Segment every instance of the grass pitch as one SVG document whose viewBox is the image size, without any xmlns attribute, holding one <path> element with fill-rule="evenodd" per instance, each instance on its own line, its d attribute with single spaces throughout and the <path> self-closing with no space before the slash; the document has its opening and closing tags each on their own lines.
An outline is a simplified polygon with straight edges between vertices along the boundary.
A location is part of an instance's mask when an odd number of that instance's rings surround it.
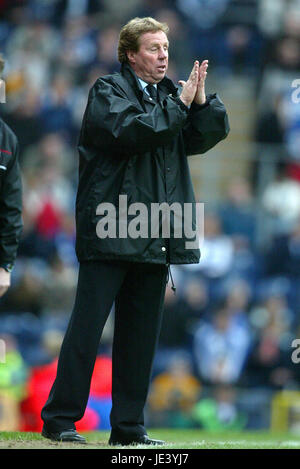
<svg viewBox="0 0 300 469">
<path fill-rule="evenodd" d="M 156 430 L 149 430 L 149 436 L 152 437 L 165 440 L 167 444 L 163 446 L 158 446 L 154 448 L 157 450 L 190 449 L 268 449 L 300 449 L 300 434 L 282 434 L 267 432 L 243 432 L 235 433 L 231 432 L 211 433 L 195 429 L 188 430 L 158 429 Z M 109 449 L 150 449 L 144 445 L 111 448 L 107 443 L 109 436 L 109 432 L 99 432 L 81 433 L 86 437 L 87 441 L 86 445 L 53 442 L 42 437 L 39 433 L 21 432 L 0 432 L 0 449 Z"/>
</svg>

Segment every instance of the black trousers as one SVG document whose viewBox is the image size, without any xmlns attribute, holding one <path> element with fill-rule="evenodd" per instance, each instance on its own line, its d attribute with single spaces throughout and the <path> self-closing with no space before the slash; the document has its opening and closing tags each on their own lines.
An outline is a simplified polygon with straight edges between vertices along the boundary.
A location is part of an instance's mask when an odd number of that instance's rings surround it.
<svg viewBox="0 0 300 469">
<path fill-rule="evenodd" d="M 77 291 L 73 310 L 61 349 L 58 364 L 57 375 L 41 415 L 45 426 L 49 431 L 54 432 L 75 428 L 75 422 L 83 417 L 89 396 L 90 384 L 102 331 L 115 300 L 115 324 L 112 354 L 112 408 L 110 418 L 113 436 L 131 437 L 145 434 L 143 411 L 148 393 L 154 355 L 158 340 L 160 330 L 167 274 L 166 265 L 123 262 L 92 261 L 80 263 Z"/>
</svg>

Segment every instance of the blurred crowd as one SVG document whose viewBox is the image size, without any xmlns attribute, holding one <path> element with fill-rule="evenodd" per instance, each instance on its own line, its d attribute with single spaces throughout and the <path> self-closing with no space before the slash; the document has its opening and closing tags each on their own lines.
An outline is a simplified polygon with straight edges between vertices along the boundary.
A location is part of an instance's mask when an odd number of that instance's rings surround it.
<svg viewBox="0 0 300 469">
<path fill-rule="evenodd" d="M 300 368 L 291 361 L 291 342 L 300 332 L 300 97 L 300 0 L 92 0 L 0 0 L 0 50 L 6 61 L 4 77 L 6 88 L 6 103 L 1 105 L 1 116 L 15 132 L 20 142 L 20 164 L 22 169 L 24 200 L 23 212 L 24 228 L 11 288 L 0 301 L 0 336 L 7 343 L 6 365 L 0 364 L 0 397 L 17 401 L 22 410 L 18 428 L 32 431 L 40 429 L 39 411 L 46 397 L 55 372 L 57 355 L 73 304 L 76 287 L 78 267 L 74 249 L 75 231 L 74 218 L 78 158 L 76 145 L 89 89 L 99 76 L 119 70 L 117 48 L 119 29 L 133 16 L 152 16 L 170 26 L 170 60 L 168 74 L 175 82 L 188 76 L 194 57 L 210 60 L 209 74 L 215 81 L 241 77 L 253 81 L 256 113 L 252 134 L 244 137 L 255 142 L 249 178 L 233 176 L 222 198 L 205 213 L 205 235 L 200 265 L 171 267 L 178 294 L 167 288 L 164 317 L 147 410 L 147 417 L 151 425 L 192 426 L 210 429 L 235 428 L 266 428 L 269 424 L 268 408 L 274 390 L 298 388 L 300 380 Z M 108 428 L 111 368 L 110 351 L 113 323 L 113 310 L 101 343 L 87 414 L 81 423 L 81 428 Z"/>
</svg>

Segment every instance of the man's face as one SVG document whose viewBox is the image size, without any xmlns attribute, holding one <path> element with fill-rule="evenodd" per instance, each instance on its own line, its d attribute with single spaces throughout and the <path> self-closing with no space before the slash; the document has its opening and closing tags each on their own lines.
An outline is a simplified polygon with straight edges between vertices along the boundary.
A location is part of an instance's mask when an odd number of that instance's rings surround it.
<svg viewBox="0 0 300 469">
<path fill-rule="evenodd" d="M 149 32 L 142 34 L 139 41 L 140 45 L 138 52 L 129 51 L 128 56 L 129 62 L 138 77 L 151 84 L 158 83 L 163 79 L 166 73 L 168 65 L 168 51 L 169 43 L 166 35 L 162 30 L 157 32 Z"/>
</svg>

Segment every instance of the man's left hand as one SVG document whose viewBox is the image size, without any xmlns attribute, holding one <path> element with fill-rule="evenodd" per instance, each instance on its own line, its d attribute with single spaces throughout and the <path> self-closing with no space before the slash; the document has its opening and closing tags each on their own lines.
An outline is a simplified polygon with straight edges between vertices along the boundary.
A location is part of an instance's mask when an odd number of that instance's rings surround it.
<svg viewBox="0 0 300 469">
<path fill-rule="evenodd" d="M 0 268 L 0 297 L 2 297 L 6 292 L 10 286 L 11 282 L 11 274 L 4 269 L 5 268 Z"/>
<path fill-rule="evenodd" d="M 206 100 L 205 87 L 205 80 L 207 75 L 208 61 L 209 60 L 203 60 L 199 68 L 198 81 L 197 89 L 194 100 L 195 103 L 200 105 L 204 104 Z"/>
</svg>

